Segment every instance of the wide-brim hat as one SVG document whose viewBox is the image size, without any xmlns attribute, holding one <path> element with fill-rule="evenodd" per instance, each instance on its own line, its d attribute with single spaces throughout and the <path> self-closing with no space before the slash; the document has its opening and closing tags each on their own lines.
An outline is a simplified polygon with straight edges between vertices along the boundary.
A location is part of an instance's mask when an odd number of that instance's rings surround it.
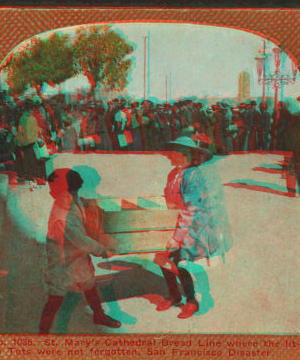
<svg viewBox="0 0 300 360">
<path fill-rule="evenodd" d="M 190 148 L 200 152 L 202 152 L 208 155 L 211 155 L 211 152 L 206 148 L 202 147 L 201 142 L 192 140 L 190 137 L 186 136 L 182 136 L 180 137 L 179 137 L 175 140 L 168 143 L 170 147 L 178 146 L 179 148 L 181 147 L 186 148 Z"/>
<path fill-rule="evenodd" d="M 121 98 L 119 101 L 120 104 L 126 104 L 127 102 L 125 98 Z"/>
<path fill-rule="evenodd" d="M 131 108 L 135 108 L 139 107 L 139 103 L 138 102 L 134 102 L 132 103 L 131 104 Z"/>
<path fill-rule="evenodd" d="M 256 107 L 257 104 L 255 100 L 251 100 L 250 103 L 250 105 L 255 105 Z"/>
<path fill-rule="evenodd" d="M 222 103 L 228 108 L 231 108 L 236 106 L 236 102 L 234 100 L 230 99 L 223 99 Z"/>
<path fill-rule="evenodd" d="M 221 109 L 225 109 L 226 108 L 224 103 L 220 101 L 219 101 L 215 104 Z"/>
<path fill-rule="evenodd" d="M 33 106 L 38 106 L 42 104 L 42 100 L 39 96 L 35 95 L 31 97 L 26 97 L 25 99 L 25 103 L 26 103 Z"/>
</svg>

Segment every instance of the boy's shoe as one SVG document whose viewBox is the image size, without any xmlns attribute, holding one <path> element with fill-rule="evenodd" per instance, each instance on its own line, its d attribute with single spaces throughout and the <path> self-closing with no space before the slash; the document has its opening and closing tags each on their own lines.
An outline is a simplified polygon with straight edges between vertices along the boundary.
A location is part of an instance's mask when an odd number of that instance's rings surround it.
<svg viewBox="0 0 300 360">
<path fill-rule="evenodd" d="M 163 299 L 157 306 L 156 309 L 158 311 L 164 311 L 170 309 L 172 306 L 179 307 L 183 305 L 181 301 L 181 298 L 174 299 L 174 298 Z"/>
<path fill-rule="evenodd" d="M 196 312 L 199 310 L 199 303 L 196 301 L 198 300 L 189 300 L 185 305 L 181 307 L 181 312 L 177 317 L 180 319 L 186 319 L 190 317 Z"/>
</svg>

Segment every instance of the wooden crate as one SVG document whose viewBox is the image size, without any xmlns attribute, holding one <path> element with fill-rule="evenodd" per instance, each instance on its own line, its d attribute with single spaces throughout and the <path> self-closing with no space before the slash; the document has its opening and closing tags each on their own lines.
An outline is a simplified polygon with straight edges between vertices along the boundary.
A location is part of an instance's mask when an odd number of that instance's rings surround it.
<svg viewBox="0 0 300 360">
<path fill-rule="evenodd" d="M 151 197 L 136 197 L 108 198 L 100 199 L 98 205 L 104 210 L 103 229 L 105 233 L 109 234 L 116 239 L 117 248 L 116 252 L 122 254 L 137 252 L 164 250 L 167 242 L 171 237 L 176 226 L 179 209 L 168 209 L 163 196 L 153 196 Z"/>
</svg>

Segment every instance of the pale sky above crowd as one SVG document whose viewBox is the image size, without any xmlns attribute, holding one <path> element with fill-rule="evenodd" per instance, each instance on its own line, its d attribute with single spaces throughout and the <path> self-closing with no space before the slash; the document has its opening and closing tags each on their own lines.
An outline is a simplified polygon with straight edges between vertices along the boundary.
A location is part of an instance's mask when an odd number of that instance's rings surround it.
<svg viewBox="0 0 300 360">
<path fill-rule="evenodd" d="M 200 98 L 209 96 L 218 97 L 238 97 L 238 77 L 240 72 L 244 70 L 249 71 L 251 78 L 251 85 L 250 89 L 252 97 L 262 96 L 262 86 L 258 84 L 255 58 L 263 46 L 263 39 L 255 34 L 230 28 L 200 25 L 169 23 L 145 23 L 132 22 L 112 24 L 113 29 L 122 33 L 125 38 L 136 44 L 135 49 L 132 55 L 134 63 L 127 88 L 128 94 L 134 98 L 142 98 L 144 93 L 144 37 L 149 35 L 149 53 L 147 47 L 147 78 L 150 82 L 148 91 L 148 81 L 146 85 L 146 94 L 164 101 L 166 97 L 166 76 L 168 83 L 167 89 L 169 98 L 176 99 L 194 95 Z M 68 80 L 62 89 L 73 91 L 80 87 L 89 87 L 87 79 L 82 76 Z M 300 95 L 300 82 L 298 73 L 296 84 L 285 86 L 283 92 L 279 91 L 279 97 L 296 97 Z M 286 58 L 284 72 L 291 73 L 291 60 Z M 275 45 L 267 42 L 270 53 Z M 268 95 L 272 96 L 275 92 L 270 87 Z M 46 92 L 57 91 L 48 87 Z M 272 65 L 274 63 L 273 58 L 269 57 Z M 72 32 L 70 27 L 65 31 Z"/>
</svg>

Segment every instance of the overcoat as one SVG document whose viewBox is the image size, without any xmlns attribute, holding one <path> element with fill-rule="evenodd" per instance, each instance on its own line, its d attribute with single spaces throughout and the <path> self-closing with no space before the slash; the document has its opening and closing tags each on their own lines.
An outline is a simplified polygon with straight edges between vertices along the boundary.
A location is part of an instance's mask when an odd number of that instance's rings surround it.
<svg viewBox="0 0 300 360">
<path fill-rule="evenodd" d="M 48 287 L 48 292 L 52 295 L 64 296 L 69 291 L 84 291 L 90 289 L 94 284 L 94 267 L 90 255 L 100 256 L 108 248 L 101 243 L 101 236 L 100 232 L 97 239 L 97 230 L 92 237 L 87 235 L 86 224 L 90 219 L 86 219 L 86 213 L 83 199 L 77 199 L 67 192 L 63 192 L 55 201 L 52 208 L 49 219 L 46 245 L 48 265 L 45 274 L 45 281 Z"/>
</svg>

